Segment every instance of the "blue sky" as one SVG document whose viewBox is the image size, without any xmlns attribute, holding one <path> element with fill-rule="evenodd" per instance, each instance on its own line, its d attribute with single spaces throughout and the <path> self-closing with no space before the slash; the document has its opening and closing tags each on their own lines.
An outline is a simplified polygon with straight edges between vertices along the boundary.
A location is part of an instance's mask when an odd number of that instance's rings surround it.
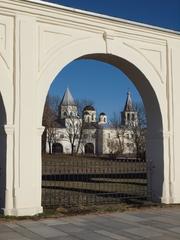
<svg viewBox="0 0 180 240">
<path fill-rule="evenodd" d="M 110 118 L 114 111 L 117 113 L 121 111 L 125 102 L 127 90 L 131 90 L 133 99 L 137 102 L 141 100 L 139 95 L 132 83 L 121 71 L 110 65 L 104 63 L 91 60 L 76 60 L 65 67 L 59 74 L 51 86 L 49 93 L 53 95 L 58 95 L 62 96 L 67 86 L 69 87 L 75 99 L 89 99 L 93 100 L 98 112 L 106 112 Z M 144 0 L 47 0 L 50 2 L 57 3 L 66 6 L 99 13 L 117 17 L 152 25 L 170 29 L 180 31 L 180 0 L 150 0 L 152 1 Z"/>
</svg>

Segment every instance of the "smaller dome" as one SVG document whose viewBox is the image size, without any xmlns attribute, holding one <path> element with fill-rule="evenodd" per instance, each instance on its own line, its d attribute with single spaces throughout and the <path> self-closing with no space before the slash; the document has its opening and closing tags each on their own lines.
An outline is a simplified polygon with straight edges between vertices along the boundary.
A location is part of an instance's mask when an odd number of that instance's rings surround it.
<svg viewBox="0 0 180 240">
<path fill-rule="evenodd" d="M 100 116 L 106 116 L 106 115 L 103 111 L 102 113 L 101 111 Z"/>
<path fill-rule="evenodd" d="M 95 108 L 91 105 L 87 105 L 89 106 L 85 106 L 83 111 L 90 111 L 88 110 L 92 111 L 95 111 Z"/>
</svg>

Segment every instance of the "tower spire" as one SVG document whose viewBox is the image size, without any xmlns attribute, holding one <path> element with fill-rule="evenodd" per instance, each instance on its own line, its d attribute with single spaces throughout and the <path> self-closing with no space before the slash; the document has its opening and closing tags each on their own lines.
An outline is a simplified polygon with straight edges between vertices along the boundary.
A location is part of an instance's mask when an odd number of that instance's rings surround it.
<svg viewBox="0 0 180 240">
<path fill-rule="evenodd" d="M 68 87 L 67 88 L 65 92 L 61 102 L 60 105 L 67 106 L 71 106 L 69 105 L 74 106 L 76 105 L 73 97 Z"/>
<path fill-rule="evenodd" d="M 78 116 L 77 107 L 77 106 L 71 93 L 68 87 L 67 88 L 60 103 L 59 108 L 59 118 L 60 120 L 65 119 L 69 117 L 76 117 Z"/>
<path fill-rule="evenodd" d="M 124 108 L 123 112 L 121 112 L 121 124 L 127 126 L 137 126 L 138 124 L 138 119 L 137 112 L 134 107 L 133 105 L 133 101 L 132 100 L 130 91 L 128 91 L 127 94 L 126 102 Z"/>
<path fill-rule="evenodd" d="M 124 111 L 131 112 L 135 111 L 132 100 L 130 91 L 128 91 L 127 94 L 126 102 L 124 107 Z"/>
</svg>

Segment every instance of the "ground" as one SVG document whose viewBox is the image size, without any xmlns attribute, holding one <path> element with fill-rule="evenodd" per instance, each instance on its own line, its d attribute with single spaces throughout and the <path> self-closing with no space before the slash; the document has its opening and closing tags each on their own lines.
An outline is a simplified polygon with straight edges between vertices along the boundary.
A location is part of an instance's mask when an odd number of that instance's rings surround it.
<svg viewBox="0 0 180 240">
<path fill-rule="evenodd" d="M 51 218 L 44 219 L 37 221 L 27 220 L 11 222 L 12 220 L 0 224 L 0 240 L 46 240 L 44 239 L 54 240 L 125 240 L 180 240 L 180 206 L 157 206 L 155 207 L 151 207 L 140 209 L 135 208 L 128 211 L 122 212 L 118 211 L 110 213 L 107 212 L 103 214 L 98 213 L 85 215 L 71 216 L 49 219 Z"/>
</svg>

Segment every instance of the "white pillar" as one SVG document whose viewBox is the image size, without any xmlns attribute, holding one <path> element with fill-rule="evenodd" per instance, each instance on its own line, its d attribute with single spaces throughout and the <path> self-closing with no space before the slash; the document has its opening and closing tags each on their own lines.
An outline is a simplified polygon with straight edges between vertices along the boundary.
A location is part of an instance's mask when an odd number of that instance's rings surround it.
<svg viewBox="0 0 180 240">
<path fill-rule="evenodd" d="M 37 171 L 37 177 L 36 182 L 35 180 L 37 187 L 36 185 L 37 193 L 37 200 L 39 203 L 38 205 L 40 206 L 39 211 L 39 213 L 44 211 L 43 210 L 43 209 L 41 205 L 42 203 L 42 193 L 41 195 L 42 191 L 42 135 L 44 131 L 45 127 L 43 126 L 39 126 L 41 127 L 37 128 L 37 144 L 36 142 L 37 150 L 37 159 L 36 157 L 37 161 L 36 165 Z"/>
<path fill-rule="evenodd" d="M 170 181 L 172 196 L 172 201 L 170 202 L 175 203 L 175 204 L 180 203 L 180 148 L 179 144 L 180 138 L 180 113 L 179 108 L 180 96 L 179 92 L 180 88 L 180 69 L 179 65 L 180 49 L 180 38 L 176 38 L 172 39 L 172 38 L 168 40 L 169 58 L 169 64 L 170 86 L 172 90 L 171 111 L 169 114 L 169 118 L 171 119 L 171 127 L 172 131 L 171 138 L 171 150 L 172 148 L 171 165 L 172 165 L 170 175 L 171 173 L 171 183 Z"/>
<path fill-rule="evenodd" d="M 147 169 L 148 179 L 148 191 L 153 201 L 165 203 L 167 204 L 172 203 L 172 190 L 170 182 L 170 176 L 171 168 L 173 167 L 170 160 L 172 156 L 170 152 L 169 145 L 171 134 L 169 131 L 164 131 L 162 132 L 156 133 L 154 137 L 150 136 L 147 137 L 147 165 L 148 171 Z"/>
<path fill-rule="evenodd" d="M 13 194 L 14 198 L 13 205 L 13 211 L 5 214 L 19 216 L 30 215 L 34 215 L 42 212 L 41 201 L 41 142 L 40 144 L 41 129 L 37 131 L 37 113 L 36 102 L 37 94 L 36 90 L 37 86 L 37 47 L 37 37 L 36 18 L 19 14 L 16 18 L 16 30 L 15 34 L 16 40 L 15 51 L 16 55 L 15 76 L 15 116 L 14 149 L 13 182 Z"/>
<path fill-rule="evenodd" d="M 6 135 L 7 146 L 6 159 L 6 178 L 5 197 L 5 207 L 3 210 L 5 215 L 11 215 L 13 214 L 14 202 L 13 195 L 14 197 L 14 191 L 13 187 L 14 179 L 14 157 L 13 153 L 14 147 L 14 125 L 5 125 L 4 127 Z"/>
</svg>

